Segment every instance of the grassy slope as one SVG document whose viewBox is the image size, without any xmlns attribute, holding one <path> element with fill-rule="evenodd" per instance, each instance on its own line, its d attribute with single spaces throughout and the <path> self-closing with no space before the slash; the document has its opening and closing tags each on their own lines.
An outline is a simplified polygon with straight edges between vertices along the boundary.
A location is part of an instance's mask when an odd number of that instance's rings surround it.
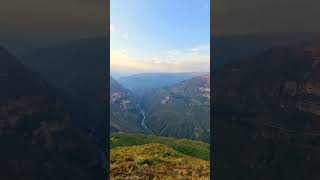
<svg viewBox="0 0 320 180">
<path fill-rule="evenodd" d="M 178 139 L 162 137 L 154 136 L 147 136 L 139 134 L 119 134 L 115 133 L 111 135 L 110 144 L 111 149 L 114 149 L 118 147 L 124 147 L 137 145 L 141 145 L 153 143 L 156 143 L 160 144 L 165 145 L 182 154 L 204 160 L 210 160 L 210 146 L 209 144 L 198 141 L 193 141 L 185 139 Z"/>
<path fill-rule="evenodd" d="M 209 179 L 210 173 L 210 165 L 209 161 L 199 159 L 182 154 L 168 146 L 162 144 L 156 143 L 151 144 L 137 145 L 138 146 L 120 147 L 111 149 L 110 161 L 111 163 L 110 167 L 111 169 L 110 178 L 113 179 L 182 179 L 201 179 L 205 180 Z"/>
</svg>

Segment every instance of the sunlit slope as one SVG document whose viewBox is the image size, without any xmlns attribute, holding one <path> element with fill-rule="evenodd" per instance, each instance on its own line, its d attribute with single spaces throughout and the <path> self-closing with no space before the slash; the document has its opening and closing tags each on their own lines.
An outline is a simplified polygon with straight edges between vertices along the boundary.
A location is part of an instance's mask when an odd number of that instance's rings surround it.
<svg viewBox="0 0 320 180">
<path fill-rule="evenodd" d="M 184 139 L 180 139 L 170 138 L 155 136 L 148 136 L 140 134 L 123 134 L 115 133 L 111 135 L 110 145 L 111 149 L 113 149 L 119 147 L 124 147 L 138 145 L 142 145 L 152 143 L 157 143 L 162 144 L 168 146 L 172 148 L 180 153 L 197 158 L 205 160 L 210 160 L 210 145 L 206 143 L 199 141 L 195 141 Z"/>
<path fill-rule="evenodd" d="M 188 140 L 183 140 L 153 136 L 148 136 L 136 134 L 112 134 L 111 138 L 110 171 L 110 179 L 122 179 L 126 178 L 137 179 L 210 179 L 210 161 L 209 163 L 210 146 L 206 143 Z"/>
</svg>

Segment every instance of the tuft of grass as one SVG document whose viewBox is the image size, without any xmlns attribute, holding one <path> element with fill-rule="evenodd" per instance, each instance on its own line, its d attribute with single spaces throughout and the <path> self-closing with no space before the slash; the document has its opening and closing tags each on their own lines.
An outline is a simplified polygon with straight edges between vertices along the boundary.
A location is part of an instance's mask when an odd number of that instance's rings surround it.
<svg viewBox="0 0 320 180">
<path fill-rule="evenodd" d="M 206 143 L 198 141 L 194 141 L 185 139 L 178 139 L 165 137 L 153 136 L 148 136 L 140 134 L 125 134 L 115 133 L 111 135 L 110 141 L 110 145 L 111 149 L 117 148 L 120 147 L 125 147 L 137 145 L 141 145 L 153 143 L 157 143 L 160 144 L 165 145 L 184 155 L 186 155 L 204 160 L 210 160 L 210 145 Z"/>
<path fill-rule="evenodd" d="M 110 160 L 111 161 L 110 168 L 110 179 L 156 179 L 194 179 L 205 180 L 210 179 L 210 165 L 209 161 L 207 161 L 193 157 L 185 155 L 179 152 L 168 146 L 158 143 L 150 143 L 152 144 L 137 145 L 125 147 L 116 147 L 111 149 Z"/>
</svg>

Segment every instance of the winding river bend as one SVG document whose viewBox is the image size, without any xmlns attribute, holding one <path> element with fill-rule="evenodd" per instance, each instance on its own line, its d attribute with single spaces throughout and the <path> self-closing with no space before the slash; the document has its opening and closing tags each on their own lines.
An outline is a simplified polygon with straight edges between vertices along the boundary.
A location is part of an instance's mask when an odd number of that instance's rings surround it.
<svg viewBox="0 0 320 180">
<path fill-rule="evenodd" d="M 139 107 L 142 117 L 141 124 L 142 127 L 146 133 L 146 134 L 151 135 L 153 135 L 154 134 L 151 129 L 149 129 L 145 123 L 146 118 L 145 113 L 141 106 L 142 105 L 137 106 Z"/>
</svg>

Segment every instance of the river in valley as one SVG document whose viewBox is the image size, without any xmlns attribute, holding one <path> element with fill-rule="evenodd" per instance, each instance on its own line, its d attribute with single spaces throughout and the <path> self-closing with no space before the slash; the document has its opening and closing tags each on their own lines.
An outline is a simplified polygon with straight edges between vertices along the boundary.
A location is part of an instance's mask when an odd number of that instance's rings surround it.
<svg viewBox="0 0 320 180">
<path fill-rule="evenodd" d="M 153 135 L 154 134 L 150 128 L 149 129 L 145 123 L 146 118 L 145 113 L 141 105 L 137 106 L 139 107 L 142 117 L 141 124 L 142 127 L 146 133 L 146 134 L 151 135 Z"/>
</svg>

